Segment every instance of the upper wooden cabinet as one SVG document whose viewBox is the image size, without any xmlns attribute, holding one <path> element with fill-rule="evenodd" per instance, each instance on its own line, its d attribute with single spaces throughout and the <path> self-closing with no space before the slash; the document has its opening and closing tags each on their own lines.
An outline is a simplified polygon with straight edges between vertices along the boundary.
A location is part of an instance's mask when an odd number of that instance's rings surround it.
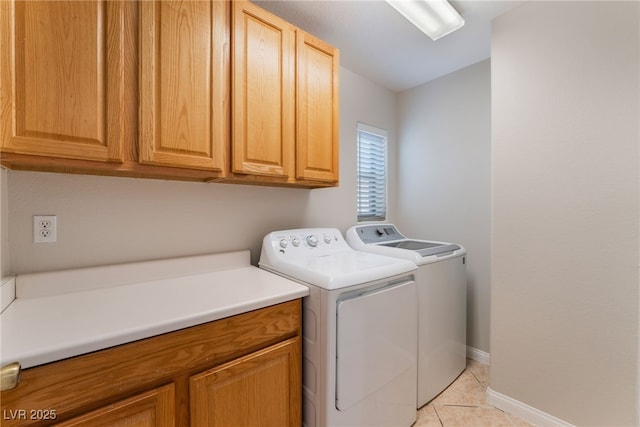
<svg viewBox="0 0 640 427">
<path fill-rule="evenodd" d="M 233 110 L 233 171 L 237 173 L 278 177 L 286 179 L 292 178 L 294 165 L 295 133 L 295 27 L 249 2 L 233 1 L 233 25 L 232 46 L 233 76 L 232 85 L 234 105 Z"/>
<path fill-rule="evenodd" d="M 298 179 L 338 182 L 339 136 L 339 54 L 338 50 L 324 42 L 298 29 L 297 36 L 297 92 L 296 175 Z"/>
<path fill-rule="evenodd" d="M 339 51 L 250 2 L 213 0 L 85 1 L 68 0 L 52 1 L 0 0 L 0 129 L 0 162 L 4 168 L 202 181 L 221 181 L 314 188 L 338 185 L 338 83 Z"/>
<path fill-rule="evenodd" d="M 140 163 L 210 170 L 218 172 L 217 176 L 225 176 L 228 170 L 229 122 L 229 3 L 220 1 L 145 1 L 140 3 Z"/>
<path fill-rule="evenodd" d="M 6 152 L 43 156 L 108 161 L 121 161 L 123 147 L 123 119 L 121 113 L 124 93 L 123 34 L 123 3 L 116 1 L 1 1 L 0 6 L 0 95 L 1 104 L 0 121 L 0 147 Z"/>
<path fill-rule="evenodd" d="M 234 106 L 232 114 L 233 170 L 236 173 L 277 177 L 290 182 L 319 182 L 336 183 L 338 179 L 338 89 L 339 57 L 337 49 L 249 2 L 233 1 L 232 64 L 233 74 L 232 85 Z"/>
</svg>

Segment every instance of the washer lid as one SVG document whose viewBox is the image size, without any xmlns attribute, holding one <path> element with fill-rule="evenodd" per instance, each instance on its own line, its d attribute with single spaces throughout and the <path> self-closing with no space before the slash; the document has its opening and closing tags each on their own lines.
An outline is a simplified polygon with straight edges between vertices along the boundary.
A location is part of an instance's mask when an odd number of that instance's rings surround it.
<svg viewBox="0 0 640 427">
<path fill-rule="evenodd" d="M 299 257 L 287 259 L 283 257 L 270 263 L 265 258 L 260 260 L 260 267 L 285 276 L 297 281 L 300 281 L 329 290 L 338 289 L 375 281 L 410 272 L 417 268 L 413 262 L 381 255 L 354 251 L 346 251 L 342 253 L 315 257 Z"/>
<path fill-rule="evenodd" d="M 393 224 L 375 224 L 371 225 L 358 225 L 347 229 L 346 238 L 350 246 L 357 250 L 410 260 L 417 265 L 423 265 L 465 255 L 467 251 L 460 245 L 446 242 L 412 239 L 407 238 L 401 234 Z"/>
<path fill-rule="evenodd" d="M 459 245 L 446 243 L 428 241 L 408 240 L 381 244 L 383 246 L 391 247 L 401 249 L 417 251 L 422 257 L 451 253 L 462 248 Z"/>
</svg>

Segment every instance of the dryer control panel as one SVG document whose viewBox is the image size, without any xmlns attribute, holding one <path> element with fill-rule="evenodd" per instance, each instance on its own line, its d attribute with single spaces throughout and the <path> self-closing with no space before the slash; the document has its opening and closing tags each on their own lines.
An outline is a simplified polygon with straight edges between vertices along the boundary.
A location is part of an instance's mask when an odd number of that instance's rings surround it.
<svg viewBox="0 0 640 427">
<path fill-rule="evenodd" d="M 393 224 L 376 224 L 372 225 L 356 226 L 355 228 L 357 236 L 366 244 L 373 244 L 405 239 L 407 238 L 401 234 Z"/>
</svg>

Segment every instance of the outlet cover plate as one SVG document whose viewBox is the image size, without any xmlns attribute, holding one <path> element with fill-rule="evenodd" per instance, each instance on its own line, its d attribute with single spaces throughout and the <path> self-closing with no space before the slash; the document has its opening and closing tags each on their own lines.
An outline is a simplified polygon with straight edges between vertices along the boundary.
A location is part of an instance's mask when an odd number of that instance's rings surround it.
<svg viewBox="0 0 640 427">
<path fill-rule="evenodd" d="M 33 233 L 34 243 L 53 243 L 57 241 L 57 219 L 56 215 L 33 215 Z"/>
</svg>

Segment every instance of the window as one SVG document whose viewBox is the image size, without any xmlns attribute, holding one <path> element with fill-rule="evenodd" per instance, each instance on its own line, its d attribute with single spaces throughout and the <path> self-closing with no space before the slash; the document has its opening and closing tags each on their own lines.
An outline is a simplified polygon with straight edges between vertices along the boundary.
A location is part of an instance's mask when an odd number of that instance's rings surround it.
<svg viewBox="0 0 640 427">
<path fill-rule="evenodd" d="M 357 209 L 358 221 L 377 221 L 386 219 L 386 184 L 387 174 L 386 170 L 387 146 L 387 131 L 358 123 L 357 130 Z"/>
</svg>

